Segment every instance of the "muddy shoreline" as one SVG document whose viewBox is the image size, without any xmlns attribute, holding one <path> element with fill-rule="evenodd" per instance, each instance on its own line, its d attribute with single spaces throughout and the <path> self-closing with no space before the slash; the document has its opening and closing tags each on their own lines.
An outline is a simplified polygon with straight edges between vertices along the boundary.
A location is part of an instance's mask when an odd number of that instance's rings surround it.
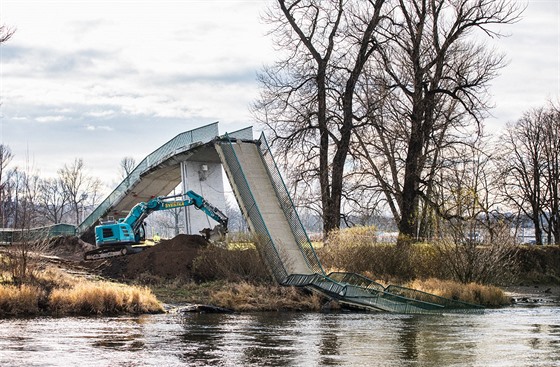
<svg viewBox="0 0 560 367">
<path fill-rule="evenodd" d="M 560 285 L 556 285 L 540 284 L 542 285 L 522 286 L 511 286 L 501 287 L 504 291 L 512 300 L 512 305 L 556 305 L 560 304 Z"/>
</svg>

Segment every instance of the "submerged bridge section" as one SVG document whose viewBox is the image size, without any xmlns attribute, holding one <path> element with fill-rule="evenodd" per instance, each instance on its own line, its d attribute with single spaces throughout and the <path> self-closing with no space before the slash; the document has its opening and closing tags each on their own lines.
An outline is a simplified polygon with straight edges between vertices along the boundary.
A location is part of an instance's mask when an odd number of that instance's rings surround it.
<svg viewBox="0 0 560 367">
<path fill-rule="evenodd" d="M 287 190 L 264 135 L 258 140 L 253 140 L 251 128 L 219 136 L 216 123 L 181 134 L 148 156 L 80 226 L 80 233 L 88 232 L 102 217 L 127 210 L 140 201 L 146 201 L 153 197 L 167 195 L 186 178 L 181 165 L 186 161 L 218 164 L 222 165 L 231 185 L 240 208 L 251 230 L 256 237 L 257 246 L 271 273 L 279 284 L 304 287 L 351 307 L 367 310 L 406 313 L 425 313 L 479 310 L 483 307 L 444 298 L 407 288 L 392 286 L 386 287 L 358 274 L 337 272 L 326 274 L 312 246 Z"/>
</svg>

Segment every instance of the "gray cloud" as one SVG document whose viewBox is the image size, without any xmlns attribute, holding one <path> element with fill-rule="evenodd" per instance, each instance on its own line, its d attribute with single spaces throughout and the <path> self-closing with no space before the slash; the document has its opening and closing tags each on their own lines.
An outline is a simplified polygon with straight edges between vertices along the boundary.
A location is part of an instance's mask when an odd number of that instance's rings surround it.
<svg viewBox="0 0 560 367">
<path fill-rule="evenodd" d="M 239 69 L 226 71 L 222 70 L 193 74 L 188 72 L 182 73 L 166 74 L 162 75 L 158 74 L 152 74 L 149 79 L 150 83 L 158 85 L 172 86 L 177 85 L 187 85 L 195 83 L 226 84 L 256 84 L 256 72 L 255 68 L 249 67 Z"/>
<path fill-rule="evenodd" d="M 15 72 L 11 73 L 10 77 L 24 76 L 27 77 L 46 77 L 67 76 L 73 73 L 85 72 L 91 70 L 96 60 L 110 59 L 111 55 L 102 51 L 93 49 L 86 49 L 68 52 L 64 52 L 49 48 L 23 47 L 7 44 L 2 46 L 1 61 L 4 65 L 26 65 L 27 67 L 23 69 L 15 68 Z"/>
</svg>

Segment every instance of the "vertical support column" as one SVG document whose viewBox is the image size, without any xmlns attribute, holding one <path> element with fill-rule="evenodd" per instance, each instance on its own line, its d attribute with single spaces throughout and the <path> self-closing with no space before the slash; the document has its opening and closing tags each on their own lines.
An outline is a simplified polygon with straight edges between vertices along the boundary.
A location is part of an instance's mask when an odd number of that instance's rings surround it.
<svg viewBox="0 0 560 367">
<path fill-rule="evenodd" d="M 224 193 L 221 163 L 199 160 L 201 161 L 192 161 L 188 160 L 180 163 L 181 173 L 181 190 L 185 193 L 191 190 L 202 196 L 210 203 L 217 207 L 225 213 L 226 207 L 226 202 Z M 213 228 L 217 223 L 202 211 L 198 210 L 193 206 L 189 206 L 184 208 L 185 217 L 184 222 L 186 234 L 199 234 L 201 230 L 208 228 Z"/>
<path fill-rule="evenodd" d="M 188 178 L 187 180 L 188 174 L 187 161 L 183 161 L 180 163 L 181 173 L 181 187 L 183 196 L 183 200 L 188 199 L 184 194 L 189 190 L 188 185 Z M 186 234 L 191 234 L 190 215 L 190 207 L 184 207 L 184 228 Z"/>
</svg>

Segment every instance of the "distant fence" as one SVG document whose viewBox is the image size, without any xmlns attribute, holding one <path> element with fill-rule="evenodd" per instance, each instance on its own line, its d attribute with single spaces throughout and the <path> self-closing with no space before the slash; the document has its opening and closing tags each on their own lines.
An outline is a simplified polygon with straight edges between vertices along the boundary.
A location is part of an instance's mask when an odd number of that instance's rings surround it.
<svg viewBox="0 0 560 367">
<path fill-rule="evenodd" d="M 60 236 L 72 236 L 76 234 L 76 228 L 74 225 L 64 224 L 58 224 L 54 225 L 28 229 L 0 228 L 0 244 L 10 244 L 16 242 L 31 241 Z"/>
</svg>

